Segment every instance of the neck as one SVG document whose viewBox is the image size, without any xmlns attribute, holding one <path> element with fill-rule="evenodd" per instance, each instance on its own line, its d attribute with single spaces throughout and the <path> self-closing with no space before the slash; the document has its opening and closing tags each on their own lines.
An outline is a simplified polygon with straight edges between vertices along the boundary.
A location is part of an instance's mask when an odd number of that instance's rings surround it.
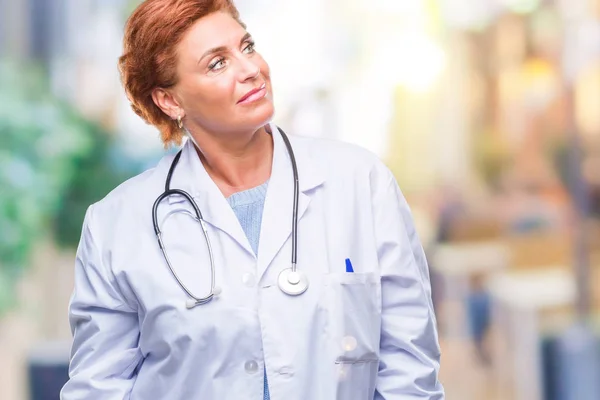
<svg viewBox="0 0 600 400">
<path fill-rule="evenodd" d="M 237 192 L 261 185 L 270 178 L 273 154 L 273 140 L 270 134 L 263 127 L 253 133 L 245 134 L 222 134 L 196 133 L 192 134 L 197 145 L 196 150 L 207 172 L 219 188 L 225 197 Z"/>
</svg>

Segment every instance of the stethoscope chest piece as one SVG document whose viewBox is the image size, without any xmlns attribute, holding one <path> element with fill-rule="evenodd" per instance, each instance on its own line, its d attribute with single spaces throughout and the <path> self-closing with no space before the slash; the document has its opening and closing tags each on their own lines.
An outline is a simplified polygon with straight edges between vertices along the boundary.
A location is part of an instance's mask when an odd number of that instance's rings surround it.
<svg viewBox="0 0 600 400">
<path fill-rule="evenodd" d="M 299 271 L 294 271 L 290 268 L 281 271 L 278 277 L 278 285 L 281 291 L 289 295 L 295 296 L 299 295 L 303 293 L 307 290 L 309 285 L 308 280 L 305 274 Z"/>
</svg>

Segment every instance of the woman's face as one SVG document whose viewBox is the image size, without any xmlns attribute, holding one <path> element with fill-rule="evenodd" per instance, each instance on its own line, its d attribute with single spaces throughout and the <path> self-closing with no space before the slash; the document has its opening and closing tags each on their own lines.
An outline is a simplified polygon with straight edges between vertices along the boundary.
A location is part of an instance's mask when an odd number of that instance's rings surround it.
<svg viewBox="0 0 600 400">
<path fill-rule="evenodd" d="M 226 132 L 238 132 L 256 130 L 265 124 L 272 118 L 274 111 L 269 67 L 260 54 L 255 50 L 253 40 L 243 27 L 232 17 L 224 12 L 216 12 L 198 20 L 186 33 L 177 48 L 178 63 L 177 68 L 178 83 L 171 89 L 171 93 L 181 109 L 185 124 L 189 129 L 199 128 L 213 133 Z"/>
</svg>

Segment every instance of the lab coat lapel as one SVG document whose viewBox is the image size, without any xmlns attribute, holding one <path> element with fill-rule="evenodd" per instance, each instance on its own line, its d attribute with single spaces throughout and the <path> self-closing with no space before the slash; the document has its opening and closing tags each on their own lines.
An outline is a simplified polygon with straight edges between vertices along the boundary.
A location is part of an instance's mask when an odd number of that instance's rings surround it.
<svg viewBox="0 0 600 400">
<path fill-rule="evenodd" d="M 273 165 L 266 196 L 262 220 L 258 254 L 257 273 L 260 279 L 287 240 L 291 240 L 293 212 L 294 190 L 293 170 L 290 157 L 282 137 L 276 125 L 271 125 L 274 145 Z M 290 137 L 298 168 L 299 186 L 298 220 L 300 221 L 310 203 L 311 190 L 323 183 L 323 177 L 310 163 L 309 155 L 304 143 L 297 141 Z M 284 257 L 289 258 L 291 267 L 291 253 Z M 298 255 L 299 263 L 302 256 Z"/>
<path fill-rule="evenodd" d="M 254 255 L 252 248 L 238 220 L 226 199 L 205 169 L 200 159 L 192 142 L 187 140 L 182 150 L 181 159 L 174 173 L 172 180 L 171 188 L 179 188 L 187 191 L 195 200 L 202 214 L 204 220 L 213 227 L 220 230 L 228 235 L 250 254 Z M 169 196 L 169 203 L 172 204 L 183 200 L 182 196 Z"/>
</svg>

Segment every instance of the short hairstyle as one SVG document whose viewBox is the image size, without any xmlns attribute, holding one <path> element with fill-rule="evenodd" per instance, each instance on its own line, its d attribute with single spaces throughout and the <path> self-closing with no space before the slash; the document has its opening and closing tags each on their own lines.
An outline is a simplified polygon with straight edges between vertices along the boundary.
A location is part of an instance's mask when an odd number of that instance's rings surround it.
<svg viewBox="0 0 600 400">
<path fill-rule="evenodd" d="M 176 48 L 187 30 L 199 19 L 215 12 L 222 11 L 227 12 L 243 26 L 239 17 L 239 13 L 232 0 L 144 0 L 134 11 L 127 21 L 123 41 L 123 55 L 119 58 L 118 65 L 123 85 L 133 111 L 147 123 L 155 126 L 159 129 L 163 144 L 166 148 L 171 144 L 181 145 L 183 133 L 176 123 L 153 102 L 152 93 L 155 88 L 168 88 L 174 86 L 178 80 L 176 73 L 177 58 Z"/>
</svg>

